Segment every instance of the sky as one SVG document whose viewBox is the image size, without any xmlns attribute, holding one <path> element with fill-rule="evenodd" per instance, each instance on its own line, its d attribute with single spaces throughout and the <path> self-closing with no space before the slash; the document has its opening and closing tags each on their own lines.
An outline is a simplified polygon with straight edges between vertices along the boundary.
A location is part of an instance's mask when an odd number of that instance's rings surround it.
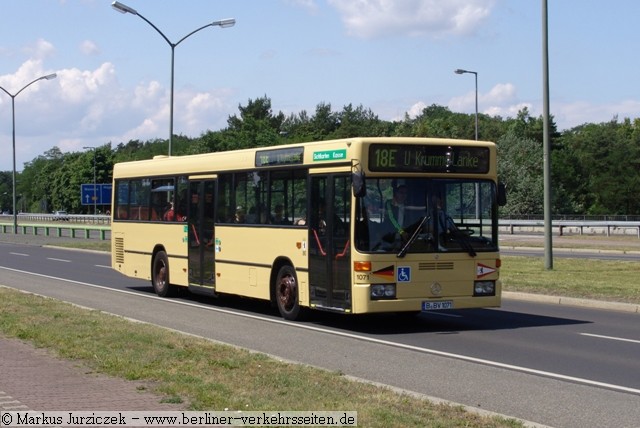
<svg viewBox="0 0 640 428">
<path fill-rule="evenodd" d="M 174 134 L 195 137 L 225 128 L 229 116 L 239 114 L 238 107 L 266 95 L 271 101 L 274 113 L 296 114 L 306 110 L 312 116 L 318 103 L 330 104 L 334 113 L 349 104 L 371 109 L 381 120 L 401 120 L 406 114 L 413 117 L 432 104 L 448 107 L 452 112 L 475 113 L 475 74 L 454 74 L 456 68 L 477 72 L 478 110 L 483 114 L 513 117 L 525 106 L 535 118 L 542 115 L 543 91 L 542 0 L 122 0 L 140 15 L 120 13 L 111 7 L 112 0 L 0 0 L 0 88 L 0 166 L 0 171 L 12 171 L 12 96 L 15 108 L 16 169 L 56 146 L 63 152 L 76 152 L 110 143 L 114 146 L 133 140 L 169 139 L 172 45 L 195 30 L 214 21 L 235 17 L 236 25 L 230 28 L 208 27 L 183 39 L 174 49 Z M 640 55 L 636 54 L 640 33 L 640 0 L 548 0 L 548 24 L 550 111 L 560 131 L 586 123 L 599 123 L 640 117 Z M 38 81 L 26 87 L 34 79 L 56 72 L 56 79 Z M 166 35 L 168 43 L 141 15 Z"/>
</svg>

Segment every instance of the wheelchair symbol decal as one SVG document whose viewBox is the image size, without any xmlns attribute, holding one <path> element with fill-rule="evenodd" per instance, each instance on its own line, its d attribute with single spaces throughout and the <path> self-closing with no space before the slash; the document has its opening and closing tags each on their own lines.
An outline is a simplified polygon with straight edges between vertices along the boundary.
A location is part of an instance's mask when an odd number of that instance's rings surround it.
<svg viewBox="0 0 640 428">
<path fill-rule="evenodd" d="M 399 266 L 397 269 L 397 281 L 400 282 L 410 282 L 411 280 L 411 268 L 407 266 L 401 267 Z"/>
</svg>

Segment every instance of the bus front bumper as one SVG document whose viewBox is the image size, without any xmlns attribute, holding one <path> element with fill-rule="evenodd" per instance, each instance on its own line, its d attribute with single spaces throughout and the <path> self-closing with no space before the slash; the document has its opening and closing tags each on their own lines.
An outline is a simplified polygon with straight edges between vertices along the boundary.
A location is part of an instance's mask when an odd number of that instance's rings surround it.
<svg viewBox="0 0 640 428">
<path fill-rule="evenodd" d="M 397 298 L 372 300 L 370 294 L 370 287 L 360 285 L 354 288 L 352 311 L 355 314 L 393 312 L 418 312 L 422 311 L 426 312 L 444 310 L 497 307 L 501 306 L 501 288 L 498 281 L 496 285 L 496 294 L 491 296 L 454 296 L 432 297 Z"/>
</svg>

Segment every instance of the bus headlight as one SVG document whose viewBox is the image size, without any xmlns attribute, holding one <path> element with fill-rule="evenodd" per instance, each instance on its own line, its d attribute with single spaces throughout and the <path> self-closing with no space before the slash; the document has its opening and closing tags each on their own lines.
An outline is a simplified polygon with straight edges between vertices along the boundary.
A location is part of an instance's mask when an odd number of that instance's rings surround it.
<svg viewBox="0 0 640 428">
<path fill-rule="evenodd" d="M 371 300 L 392 299 L 396 298 L 396 289 L 395 284 L 373 284 L 370 288 L 370 296 Z"/>
<path fill-rule="evenodd" d="M 474 281 L 474 296 L 491 296 L 495 295 L 495 281 Z"/>
</svg>

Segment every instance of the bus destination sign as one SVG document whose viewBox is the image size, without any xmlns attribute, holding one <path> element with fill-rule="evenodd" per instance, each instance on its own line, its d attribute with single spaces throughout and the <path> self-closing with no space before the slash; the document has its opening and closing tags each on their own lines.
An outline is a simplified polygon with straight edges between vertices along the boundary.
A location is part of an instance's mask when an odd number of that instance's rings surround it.
<svg viewBox="0 0 640 428">
<path fill-rule="evenodd" d="M 303 163 L 303 159 L 304 147 L 296 147 L 294 148 L 289 148 L 266 150 L 257 151 L 256 154 L 255 163 L 256 167 L 273 166 L 298 165 Z"/>
<path fill-rule="evenodd" d="M 379 172 L 422 172 L 445 173 L 488 173 L 490 164 L 490 153 L 488 148 L 484 147 L 450 146 L 416 145 L 404 145 L 372 144 L 369 149 L 369 170 Z"/>
</svg>

